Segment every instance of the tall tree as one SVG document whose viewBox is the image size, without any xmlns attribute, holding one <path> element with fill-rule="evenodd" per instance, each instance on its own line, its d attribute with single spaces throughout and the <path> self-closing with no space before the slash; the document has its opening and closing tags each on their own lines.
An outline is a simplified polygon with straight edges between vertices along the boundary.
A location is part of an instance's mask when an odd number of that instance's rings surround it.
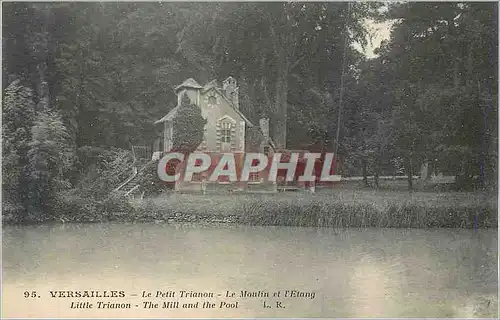
<svg viewBox="0 0 500 320">
<path fill-rule="evenodd" d="M 489 57 L 497 50 L 497 28 L 494 18 L 497 12 L 497 4 L 449 3 L 405 3 L 393 5 L 389 13 L 390 18 L 397 19 L 389 42 L 379 51 L 383 65 L 382 69 L 393 75 L 383 80 L 385 91 L 390 93 L 393 99 L 393 122 L 396 135 L 396 144 L 399 155 L 406 158 L 406 171 L 410 177 L 417 164 L 438 160 L 439 166 L 452 174 L 461 176 L 469 180 L 475 175 L 480 175 L 483 167 L 491 167 L 487 150 L 493 150 L 489 146 L 496 143 L 490 136 L 491 132 L 497 132 L 496 124 L 492 121 L 491 116 L 496 117 L 497 109 L 490 104 L 497 91 L 497 86 L 490 79 L 497 79 L 496 62 Z M 411 177 L 409 183 L 411 188 Z"/>
<path fill-rule="evenodd" d="M 201 109 L 197 105 L 193 104 L 187 94 L 182 95 L 181 104 L 175 117 L 173 123 L 174 128 L 173 129 L 174 134 L 173 141 L 173 150 L 184 152 L 194 152 L 203 141 L 204 129 L 206 122 L 201 113 Z"/>
<path fill-rule="evenodd" d="M 353 41 L 365 42 L 366 31 L 362 19 L 374 13 L 378 5 L 354 3 L 348 15 L 348 5 L 343 3 L 249 3 L 228 6 L 218 28 L 220 32 L 215 50 L 220 59 L 219 73 L 232 72 L 249 82 L 248 86 L 259 89 L 253 91 L 255 96 L 253 105 L 261 106 L 260 115 L 266 115 L 272 119 L 274 136 L 278 146 L 285 147 L 288 142 L 286 133 L 288 118 L 288 105 L 291 101 L 296 105 L 303 105 L 302 101 L 292 98 L 289 93 L 302 92 L 312 88 L 322 96 L 327 92 L 336 97 L 340 85 L 338 80 L 340 73 L 341 58 L 345 43 L 350 46 Z M 346 65 L 351 65 L 356 58 L 353 49 L 347 48 L 349 52 Z M 349 31 L 347 35 L 343 35 L 345 30 Z"/>
<path fill-rule="evenodd" d="M 27 219 L 31 221 L 35 221 L 39 220 L 49 213 L 52 207 L 54 199 L 58 191 L 69 188 L 65 173 L 72 165 L 73 153 L 68 143 L 70 138 L 65 127 L 58 114 L 50 111 L 43 110 L 42 112 L 37 113 L 37 119 L 32 129 L 32 139 L 29 145 L 30 148 L 27 154 L 29 162 L 26 168 L 26 175 L 29 181 L 26 185 L 26 195 L 25 199 L 27 211 Z"/>
<path fill-rule="evenodd" d="M 3 99 L 2 124 L 2 187 L 4 198 L 20 203 L 23 200 L 19 197 L 22 193 L 23 183 L 27 183 L 24 175 L 24 171 L 28 161 L 27 153 L 30 147 L 31 137 L 31 130 L 35 116 L 35 105 L 33 99 L 32 91 L 21 84 L 19 79 L 9 84 L 4 92 Z"/>
</svg>

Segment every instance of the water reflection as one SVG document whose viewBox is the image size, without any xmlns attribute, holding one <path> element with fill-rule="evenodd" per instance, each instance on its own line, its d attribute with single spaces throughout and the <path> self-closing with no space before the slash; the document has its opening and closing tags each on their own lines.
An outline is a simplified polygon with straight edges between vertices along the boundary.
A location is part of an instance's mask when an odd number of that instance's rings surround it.
<svg viewBox="0 0 500 320">
<path fill-rule="evenodd" d="M 411 230 L 389 229 L 344 230 L 301 228 L 142 224 L 108 224 L 80 225 L 76 224 L 29 227 L 6 227 L 3 231 L 3 283 L 4 317 L 29 317 L 31 312 L 38 317 L 134 317 L 433 317 L 494 317 L 497 313 L 497 230 L 470 231 L 464 230 Z M 24 290 L 37 290 L 41 292 L 64 289 L 77 290 L 122 290 L 139 293 L 143 290 L 188 290 L 224 292 L 228 290 L 264 290 L 269 291 L 284 290 L 315 291 L 316 299 L 291 299 L 285 309 L 263 309 L 261 300 L 257 299 L 241 301 L 239 310 L 115 310 L 103 312 L 103 310 L 69 310 L 66 301 L 53 300 L 28 307 L 21 297 Z"/>
</svg>

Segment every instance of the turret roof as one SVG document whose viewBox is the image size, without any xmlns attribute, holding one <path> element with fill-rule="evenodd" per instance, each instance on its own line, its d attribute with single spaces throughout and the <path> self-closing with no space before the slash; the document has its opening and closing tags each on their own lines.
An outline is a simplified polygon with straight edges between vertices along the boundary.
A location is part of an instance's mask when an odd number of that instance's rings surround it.
<svg viewBox="0 0 500 320">
<path fill-rule="evenodd" d="M 193 78 L 186 79 L 183 83 L 175 88 L 175 92 L 178 92 L 180 89 L 185 88 L 190 88 L 199 89 L 204 88 L 196 82 Z"/>
</svg>

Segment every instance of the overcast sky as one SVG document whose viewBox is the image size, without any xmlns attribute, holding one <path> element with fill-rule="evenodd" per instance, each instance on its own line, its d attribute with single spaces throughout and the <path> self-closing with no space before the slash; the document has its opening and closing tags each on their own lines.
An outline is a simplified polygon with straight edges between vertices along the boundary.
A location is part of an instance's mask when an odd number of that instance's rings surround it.
<svg viewBox="0 0 500 320">
<path fill-rule="evenodd" d="M 383 40 L 389 39 L 391 30 L 392 22 L 376 23 L 372 21 L 367 21 L 368 28 L 372 37 L 370 44 L 370 39 L 368 39 L 368 44 L 364 51 L 365 54 L 368 58 L 372 58 L 376 56 L 373 52 L 375 48 L 378 48 Z M 355 45 L 359 50 L 363 52 L 363 50 L 360 45 Z"/>
</svg>

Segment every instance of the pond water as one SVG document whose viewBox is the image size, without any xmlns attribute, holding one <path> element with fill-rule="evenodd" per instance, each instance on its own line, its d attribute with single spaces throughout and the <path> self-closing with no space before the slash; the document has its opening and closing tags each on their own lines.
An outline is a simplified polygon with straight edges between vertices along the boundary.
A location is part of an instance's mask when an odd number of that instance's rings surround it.
<svg viewBox="0 0 500 320">
<path fill-rule="evenodd" d="M 498 230 L 462 230 L 448 229 L 430 230 L 408 229 L 349 229 L 345 230 L 279 227 L 250 227 L 227 225 L 191 225 L 106 223 L 29 226 L 5 226 L 3 230 L 3 317 L 152 317 L 455 317 L 495 317 L 498 312 L 497 269 L 498 253 Z M 85 297 L 53 298 L 52 293 L 63 291 L 123 291 L 124 297 Z M 36 298 L 24 297 L 25 291 L 36 291 Z M 195 292 L 188 297 L 180 297 L 180 291 Z"/>
</svg>

